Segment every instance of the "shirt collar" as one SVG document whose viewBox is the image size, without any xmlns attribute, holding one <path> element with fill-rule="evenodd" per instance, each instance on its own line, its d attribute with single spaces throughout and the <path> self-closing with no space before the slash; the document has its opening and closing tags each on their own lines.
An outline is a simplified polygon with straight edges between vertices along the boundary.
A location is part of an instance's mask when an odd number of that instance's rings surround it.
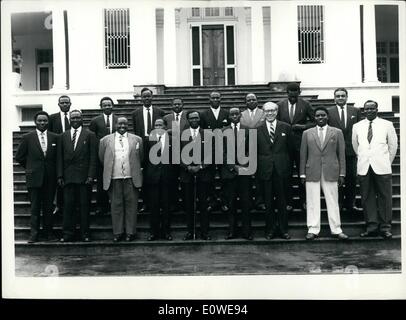
<svg viewBox="0 0 406 320">
<path fill-rule="evenodd" d="M 36 128 L 37 134 L 37 135 L 41 135 L 43 133 L 41 131 L 37 129 Z M 48 130 L 46 130 L 43 132 L 45 136 L 47 133 L 47 131 Z"/>
<path fill-rule="evenodd" d="M 328 125 L 327 124 L 323 127 L 321 127 L 318 125 L 316 126 L 318 131 L 321 129 L 319 128 L 323 128 L 323 130 L 327 129 Z"/>
<path fill-rule="evenodd" d="M 122 135 L 117 131 L 115 132 L 117 136 L 117 137 L 121 136 L 125 138 L 129 137 L 128 136 L 128 132 L 126 132 Z"/>
<path fill-rule="evenodd" d="M 81 132 L 82 128 L 82 127 L 81 125 L 78 129 L 77 127 L 77 132 Z M 71 128 L 71 132 L 73 133 L 75 129 L 72 127 Z"/>
<path fill-rule="evenodd" d="M 148 111 L 146 106 L 144 104 L 143 106 L 143 110 Z M 152 105 L 151 105 L 148 107 L 150 110 L 151 112 L 153 108 L 152 109 Z"/>
<path fill-rule="evenodd" d="M 346 112 L 347 106 L 347 105 L 346 103 L 343 107 L 343 108 Z M 337 109 L 341 111 L 341 107 L 339 105 L 335 105 L 337 106 Z"/>
</svg>

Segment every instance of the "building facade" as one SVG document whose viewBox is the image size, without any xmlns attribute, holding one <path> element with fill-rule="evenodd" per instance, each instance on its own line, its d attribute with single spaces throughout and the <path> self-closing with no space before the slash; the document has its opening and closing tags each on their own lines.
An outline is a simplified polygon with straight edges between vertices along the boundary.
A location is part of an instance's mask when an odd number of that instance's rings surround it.
<svg viewBox="0 0 406 320">
<path fill-rule="evenodd" d="M 42 109 L 50 113 L 58 111 L 57 100 L 60 95 L 67 94 L 72 98 L 72 107 L 83 109 L 97 108 L 100 97 L 108 95 L 114 98 L 130 98 L 143 85 L 187 86 L 259 84 L 275 81 L 301 81 L 303 94 L 318 94 L 320 98 L 332 98 L 334 88 L 343 86 L 349 89 L 349 100 L 360 108 L 367 99 L 377 99 L 380 111 L 390 111 L 400 105 L 400 69 L 405 57 L 398 53 L 404 51 L 405 27 L 405 4 L 400 1 L 118 1 L 111 2 L 97 1 L 2 1 L 2 77 L 7 80 L 3 87 L 3 113 L 5 106 L 14 130 L 20 125 L 29 124 L 35 111 Z"/>
</svg>

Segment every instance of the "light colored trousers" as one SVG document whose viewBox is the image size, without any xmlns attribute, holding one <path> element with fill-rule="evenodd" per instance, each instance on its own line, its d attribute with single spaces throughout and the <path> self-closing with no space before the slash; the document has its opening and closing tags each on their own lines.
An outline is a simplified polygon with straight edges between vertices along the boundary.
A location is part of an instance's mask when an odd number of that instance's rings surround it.
<svg viewBox="0 0 406 320">
<path fill-rule="evenodd" d="M 321 207 L 320 190 L 322 189 L 324 194 L 327 208 L 328 218 L 330 229 L 332 234 L 337 234 L 342 233 L 338 200 L 338 185 L 337 181 L 326 181 L 322 171 L 321 177 L 321 181 L 315 182 L 306 182 L 307 217 L 308 233 L 319 234 L 321 226 Z"/>
</svg>

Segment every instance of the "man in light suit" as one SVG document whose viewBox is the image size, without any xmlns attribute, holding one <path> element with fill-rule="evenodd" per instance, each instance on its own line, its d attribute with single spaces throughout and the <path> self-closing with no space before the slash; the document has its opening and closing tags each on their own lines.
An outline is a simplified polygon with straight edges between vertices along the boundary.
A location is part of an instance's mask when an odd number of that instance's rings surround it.
<svg viewBox="0 0 406 320">
<path fill-rule="evenodd" d="M 112 113 L 114 104 L 113 100 L 109 97 L 103 97 L 100 101 L 100 106 L 102 110 L 102 114 L 97 116 L 92 119 L 89 126 L 89 130 L 95 133 L 97 140 L 97 146 L 99 146 L 99 142 L 103 137 L 116 131 L 117 116 Z M 96 215 L 102 215 L 106 214 L 109 210 L 108 195 L 103 189 L 103 166 L 100 161 L 97 170 L 97 204 Z"/>
<path fill-rule="evenodd" d="M 104 137 L 100 142 L 99 151 L 99 158 L 104 167 L 103 174 L 103 187 L 109 194 L 111 202 L 111 211 L 114 240 L 114 242 L 121 241 L 126 233 L 126 241 L 132 241 L 136 238 L 137 208 L 139 189 L 142 185 L 143 179 L 141 169 L 144 153 L 143 142 L 141 137 L 127 132 L 128 126 L 128 120 L 124 117 L 119 117 L 117 121 L 117 131 Z"/>
<path fill-rule="evenodd" d="M 182 98 L 174 98 L 172 102 L 172 112 L 162 117 L 167 124 L 168 134 L 176 136 L 176 132 L 180 134 L 185 129 L 189 127 L 189 124 L 186 117 L 186 113 L 183 109 L 184 104 Z M 179 208 L 179 200 L 183 192 L 180 188 L 179 178 L 180 174 L 180 164 L 173 164 L 172 168 L 174 176 L 172 180 L 172 184 L 170 187 L 170 208 L 172 212 Z"/>
<path fill-rule="evenodd" d="M 320 106 L 315 109 L 315 119 L 317 126 L 304 131 L 301 144 L 300 171 L 301 184 L 306 183 L 307 213 L 307 220 L 308 232 L 306 236 L 306 240 L 313 240 L 319 235 L 320 229 L 320 190 L 322 188 L 326 203 L 329 223 L 332 236 L 340 240 L 347 240 L 348 236 L 344 234 L 341 228 L 340 216 L 338 200 L 338 186 L 343 184 L 346 172 L 345 161 L 345 144 L 343 134 L 341 130 L 327 125 L 328 119 L 328 110 L 324 107 Z"/>
<path fill-rule="evenodd" d="M 263 107 L 266 120 L 257 130 L 257 156 L 258 158 L 257 175 L 262 185 L 266 207 L 266 224 L 265 237 L 269 240 L 277 236 L 287 240 L 291 238 L 288 232 L 288 221 L 286 207 L 287 182 L 291 173 L 289 163 L 290 158 L 291 136 L 291 127 L 287 123 L 276 120 L 278 109 L 278 105 L 272 102 L 266 102 Z M 276 214 L 274 207 L 278 208 Z"/>
<path fill-rule="evenodd" d="M 94 133 L 84 128 L 83 127 L 82 113 L 78 110 L 74 110 L 70 112 L 71 129 L 62 133 L 60 147 L 58 148 L 57 167 L 58 184 L 63 187 L 64 197 L 63 224 L 63 237 L 59 240 L 62 242 L 74 241 L 75 225 L 75 204 L 79 204 L 80 218 L 80 223 L 81 241 L 90 242 L 89 227 L 89 219 L 91 188 L 96 175 L 97 159 L 97 141 Z"/>
<path fill-rule="evenodd" d="M 392 123 L 377 116 L 378 108 L 378 103 L 369 99 L 364 105 L 364 110 L 367 118 L 354 125 L 352 136 L 352 145 L 358 159 L 357 164 L 357 171 L 359 178 L 361 190 L 361 197 L 366 223 L 366 231 L 361 233 L 361 237 L 377 236 L 380 233 L 383 238 L 388 239 L 392 237 L 391 229 L 392 211 L 392 170 L 391 165 L 396 155 L 398 144 L 398 140 L 395 129 Z M 377 210 L 377 199 L 379 207 L 379 216 Z"/>
<path fill-rule="evenodd" d="M 340 209 L 345 208 L 347 212 L 351 212 L 353 213 L 362 211 L 361 209 L 355 206 L 356 180 L 356 156 L 352 147 L 352 131 L 353 125 L 361 120 L 361 112 L 359 108 L 347 105 L 348 93 L 345 88 L 337 88 L 334 92 L 334 98 L 336 105 L 328 109 L 329 115 L 329 125 L 341 129 L 343 133 L 345 141 L 346 163 L 346 174 L 344 186 L 339 188 L 339 199 Z"/>
<path fill-rule="evenodd" d="M 288 98 L 278 102 L 279 110 L 277 119 L 292 125 L 292 142 L 293 144 L 292 153 L 290 157 L 292 172 L 293 174 L 293 164 L 296 168 L 296 171 L 299 176 L 300 158 L 300 153 L 301 141 L 303 132 L 309 128 L 314 126 L 314 118 L 312 108 L 309 102 L 306 101 L 299 97 L 301 91 L 299 83 L 289 83 L 287 87 L 287 92 Z M 293 190 L 294 180 L 292 176 L 289 183 L 290 186 L 288 190 L 288 203 L 287 210 L 290 211 L 293 209 Z M 300 204 L 299 208 L 304 211 L 306 210 L 305 197 L 305 186 L 299 183 L 299 200 Z"/>
<path fill-rule="evenodd" d="M 70 116 L 69 112 L 71 107 L 71 101 L 70 97 L 66 95 L 61 95 L 58 100 L 58 105 L 60 109 L 60 112 L 49 115 L 49 119 L 48 130 L 57 134 L 61 134 L 71 128 L 70 123 Z M 58 215 L 62 214 L 63 204 L 63 192 L 62 188 L 58 184 L 56 191 L 55 208 L 53 213 Z"/>
<path fill-rule="evenodd" d="M 54 198 L 56 187 L 56 172 L 57 150 L 59 142 L 59 136 L 47 130 L 49 115 L 44 111 L 39 111 L 34 117 L 34 121 L 36 125 L 36 130 L 24 135 L 15 156 L 16 161 L 24 167 L 26 172 L 26 185 L 29 193 L 31 205 L 31 216 L 30 220 L 31 228 L 31 233 L 28 242 L 31 243 L 37 242 L 39 238 L 40 216 L 40 211 L 42 210 L 44 235 L 46 240 L 53 240 L 52 227 L 52 203 Z"/>
<path fill-rule="evenodd" d="M 265 115 L 263 110 L 258 107 L 258 103 L 256 95 L 253 93 L 248 93 L 246 96 L 246 103 L 247 109 L 242 112 L 240 121 L 243 126 L 249 129 L 256 129 L 264 123 L 265 119 Z M 259 180 L 256 174 L 254 180 L 255 188 L 255 206 L 257 210 L 263 211 L 267 210 L 264 202 L 263 195 L 262 185 Z"/>
<path fill-rule="evenodd" d="M 158 107 L 152 105 L 153 95 L 152 91 L 148 88 L 143 88 L 141 91 L 141 98 L 143 102 L 143 106 L 139 108 L 132 112 L 131 117 L 132 115 L 133 130 L 135 134 L 143 139 L 144 154 L 148 154 L 148 138 L 150 133 L 153 128 L 156 119 L 163 118 L 165 112 Z M 143 206 L 140 208 L 140 212 L 143 212 L 147 210 L 146 204 L 147 200 L 147 191 L 144 186 L 141 191 L 141 197 L 143 201 Z"/>
</svg>

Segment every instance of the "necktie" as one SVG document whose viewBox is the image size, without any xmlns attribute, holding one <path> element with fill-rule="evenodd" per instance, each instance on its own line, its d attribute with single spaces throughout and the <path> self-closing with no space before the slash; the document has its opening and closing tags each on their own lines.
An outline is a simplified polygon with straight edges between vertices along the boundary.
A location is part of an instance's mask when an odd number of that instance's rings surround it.
<svg viewBox="0 0 406 320">
<path fill-rule="evenodd" d="M 77 131 L 77 129 L 75 129 L 73 135 L 72 140 L 73 148 L 75 151 L 75 146 Z"/>
<path fill-rule="evenodd" d="M 162 153 L 162 140 L 161 142 L 162 135 L 159 135 L 158 139 L 158 143 L 160 146 L 159 151 L 158 149 L 157 155 L 160 157 Z"/>
<path fill-rule="evenodd" d="M 251 115 L 251 120 L 255 119 L 254 118 L 254 111 L 250 111 Z"/>
<path fill-rule="evenodd" d="M 106 126 L 107 129 L 110 134 L 111 132 L 111 128 L 110 124 L 109 115 L 107 115 Z"/>
<path fill-rule="evenodd" d="M 41 140 L 40 138 L 41 143 L 41 147 L 45 157 L 46 155 L 46 149 L 47 149 L 45 141 L 44 134 L 42 131 L 40 135 L 41 136 Z"/>
<path fill-rule="evenodd" d="M 369 143 L 371 142 L 373 136 L 372 127 L 372 121 L 370 121 L 368 129 L 368 134 L 367 138 Z"/>
<path fill-rule="evenodd" d="M 152 126 L 152 122 L 151 117 L 150 109 L 148 106 L 147 110 L 148 114 L 147 115 L 147 134 L 149 135 L 151 131 Z"/>
<path fill-rule="evenodd" d="M 273 125 L 271 123 L 270 128 L 270 132 L 269 132 L 271 144 L 273 144 L 275 137 L 275 133 Z"/>
<path fill-rule="evenodd" d="M 291 106 L 290 104 L 289 115 L 290 120 L 291 124 L 293 122 L 294 112 L 294 105 L 292 104 Z"/>
<path fill-rule="evenodd" d="M 345 119 L 344 108 L 342 105 L 341 110 L 341 120 L 340 118 L 341 122 L 341 127 L 344 128 L 345 128 Z"/>
<path fill-rule="evenodd" d="M 176 113 L 176 122 L 180 121 L 179 120 L 179 115 L 180 114 Z"/>
<path fill-rule="evenodd" d="M 120 145 L 124 152 L 123 136 L 120 133 L 119 137 L 119 141 Z M 122 158 L 121 165 L 122 176 L 125 177 L 125 168 L 123 159 Z"/>
<path fill-rule="evenodd" d="M 320 145 L 323 146 L 324 141 L 323 132 L 323 128 L 322 126 L 319 130 L 319 135 Z"/>
<path fill-rule="evenodd" d="M 237 164 L 237 152 L 238 140 L 237 136 L 238 138 L 238 129 L 236 124 L 234 124 L 234 137 L 235 141 L 234 139 L 235 143 L 235 161 Z"/>
<path fill-rule="evenodd" d="M 197 135 L 197 132 L 196 131 L 198 130 L 194 129 L 193 128 L 193 133 L 192 138 L 194 141 Z"/>
<path fill-rule="evenodd" d="M 69 121 L 67 116 L 67 112 L 63 113 L 65 114 L 64 119 L 64 131 L 68 130 L 69 128 L 70 130 L 70 126 Z"/>
</svg>

